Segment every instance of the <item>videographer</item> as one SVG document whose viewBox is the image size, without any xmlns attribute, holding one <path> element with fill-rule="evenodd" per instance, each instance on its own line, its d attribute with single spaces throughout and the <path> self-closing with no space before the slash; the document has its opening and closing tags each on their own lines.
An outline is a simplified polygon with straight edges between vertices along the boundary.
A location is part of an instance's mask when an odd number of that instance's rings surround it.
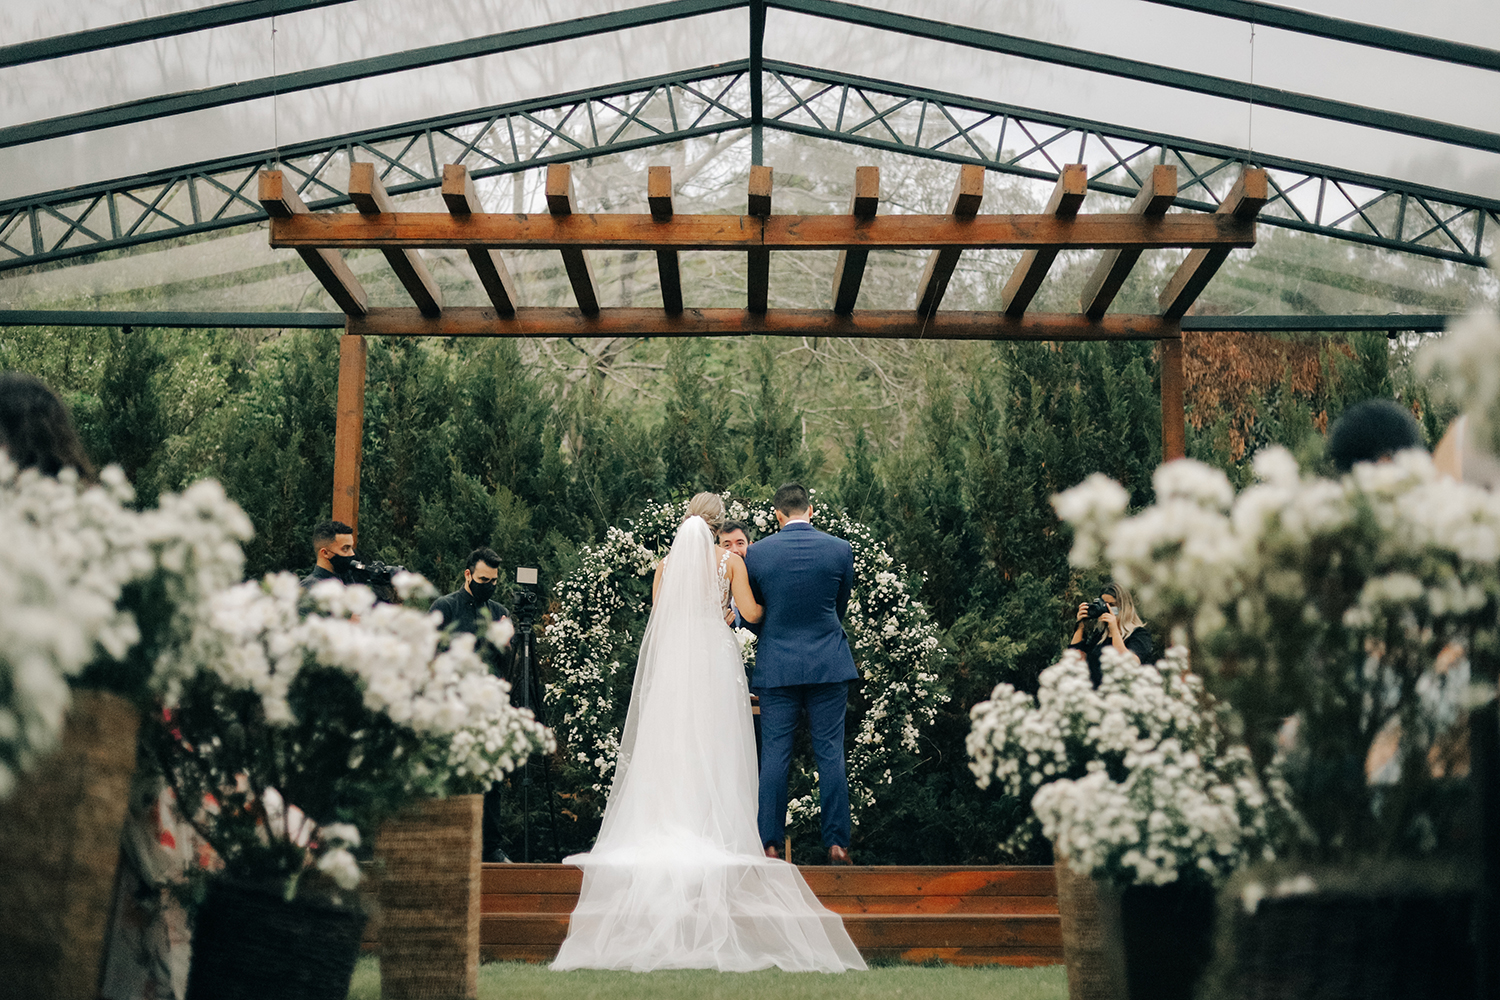
<svg viewBox="0 0 1500 1000">
<path fill-rule="evenodd" d="M 1108 583 L 1101 591 L 1097 600 L 1079 604 L 1076 616 L 1078 623 L 1068 648 L 1085 652 L 1092 683 L 1097 688 L 1102 681 L 1101 654 L 1106 645 L 1119 651 L 1133 653 L 1142 664 L 1155 662 L 1153 640 L 1138 614 L 1128 590 L 1120 584 Z M 1095 619 L 1102 627 L 1096 638 L 1086 638 L 1086 624 Z"/>
<path fill-rule="evenodd" d="M 510 622 L 508 609 L 492 598 L 498 585 L 500 558 L 491 548 L 479 548 L 472 551 L 467 558 L 463 586 L 458 590 L 433 601 L 430 610 L 441 613 L 443 628 L 451 626 L 460 632 L 478 635 L 482 609 L 488 611 L 490 627 L 502 629 L 495 637 L 497 649 L 506 646 L 513 628 Z"/>
<path fill-rule="evenodd" d="M 504 677 L 508 672 L 507 654 L 513 629 L 508 610 L 492 598 L 498 585 L 500 558 L 491 548 L 477 548 L 467 558 L 463 585 L 458 591 L 435 599 L 429 610 L 441 613 L 443 628 L 452 627 L 455 631 L 478 635 L 482 625 L 494 642 L 481 644 L 491 648 L 485 652 L 493 671 Z M 504 782 L 497 782 L 484 794 L 482 859 L 487 862 L 510 862 L 502 846 L 505 835 L 506 794 Z"/>
<path fill-rule="evenodd" d="M 300 581 L 303 588 L 309 588 L 322 580 L 336 579 L 345 584 L 352 582 L 349 577 L 355 563 L 353 527 L 334 519 L 317 523 L 312 532 L 312 545 L 315 552 L 316 564 L 311 573 Z"/>
</svg>

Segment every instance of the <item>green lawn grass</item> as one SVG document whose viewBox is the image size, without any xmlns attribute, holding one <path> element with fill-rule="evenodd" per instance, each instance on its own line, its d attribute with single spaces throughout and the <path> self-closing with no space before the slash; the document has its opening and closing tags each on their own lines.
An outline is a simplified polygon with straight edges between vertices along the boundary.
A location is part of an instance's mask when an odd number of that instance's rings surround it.
<svg viewBox="0 0 1500 1000">
<path fill-rule="evenodd" d="M 722 973 L 696 970 L 643 973 L 591 971 L 553 972 L 543 965 L 520 963 L 489 963 L 479 969 L 479 999 L 524 998 L 528 1000 L 754 1000 L 877 1000 L 937 997 L 950 1000 L 1064 1000 L 1068 994 L 1063 966 L 1022 969 L 999 967 L 962 968 L 895 965 L 836 975 L 766 971 L 751 973 Z M 364 956 L 356 969 L 348 1000 L 379 1000 L 378 960 Z"/>
</svg>

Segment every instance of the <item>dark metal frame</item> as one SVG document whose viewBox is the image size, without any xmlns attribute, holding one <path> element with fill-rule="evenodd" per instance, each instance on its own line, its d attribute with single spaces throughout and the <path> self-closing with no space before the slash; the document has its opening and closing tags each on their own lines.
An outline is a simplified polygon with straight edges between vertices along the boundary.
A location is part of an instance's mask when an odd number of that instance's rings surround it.
<svg viewBox="0 0 1500 1000">
<path fill-rule="evenodd" d="M 349 317 L 340 312 L 187 312 L 54 310 L 0 310 L 0 327 L 110 327 L 282 329 L 345 329 Z M 1340 333 L 1363 332 L 1439 332 L 1446 328 L 1450 318 L 1443 314 L 1349 314 L 1312 316 L 1280 315 L 1235 316 L 1185 316 L 1179 321 L 1181 329 L 1188 332 L 1317 332 Z"/>
<path fill-rule="evenodd" d="M 1212 211 L 1243 163 L 1270 169 L 1275 194 L 1259 218 L 1267 224 L 1479 267 L 1500 235 L 1500 201 L 1284 158 L 1247 155 L 1239 149 L 764 59 L 761 88 L 754 87 L 748 60 L 290 146 L 281 150 L 280 167 L 296 177 L 299 196 L 316 210 L 346 205 L 347 163 L 354 157 L 376 162 L 391 194 L 437 188 L 445 161 L 466 165 L 476 178 L 750 128 L 753 142 L 756 103 L 766 128 L 958 163 L 978 163 L 998 172 L 1053 182 L 1064 163 L 1085 161 L 1088 150 L 1106 162 L 1088 182 L 1093 190 L 1132 197 L 1154 163 L 1173 163 L 1184 177 L 1177 205 Z M 265 220 L 253 190 L 258 170 L 277 166 L 270 150 L 253 154 L 0 203 L 0 271 Z"/>
</svg>

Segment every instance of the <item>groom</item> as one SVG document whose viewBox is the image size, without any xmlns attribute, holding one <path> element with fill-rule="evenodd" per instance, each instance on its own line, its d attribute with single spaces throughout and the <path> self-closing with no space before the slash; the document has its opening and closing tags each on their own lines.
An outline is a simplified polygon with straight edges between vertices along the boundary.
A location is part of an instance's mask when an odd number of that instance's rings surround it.
<svg viewBox="0 0 1500 1000">
<path fill-rule="evenodd" d="M 813 528 L 808 491 L 798 483 L 787 483 L 777 490 L 773 503 L 781 530 L 751 546 L 744 558 L 753 595 L 764 606 L 751 685 L 760 695 L 762 739 L 758 826 L 767 857 L 778 857 L 784 835 L 793 734 L 804 711 L 807 715 L 819 779 L 822 837 L 831 864 L 848 864 L 851 826 L 844 743 L 848 683 L 858 676 L 842 624 L 854 580 L 851 544 Z"/>
</svg>

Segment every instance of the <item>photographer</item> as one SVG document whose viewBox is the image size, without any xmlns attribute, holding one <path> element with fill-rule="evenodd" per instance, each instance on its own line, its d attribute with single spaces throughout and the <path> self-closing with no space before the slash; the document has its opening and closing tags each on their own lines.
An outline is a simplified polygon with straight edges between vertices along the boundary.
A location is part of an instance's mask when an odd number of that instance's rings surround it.
<svg viewBox="0 0 1500 1000">
<path fill-rule="evenodd" d="M 1133 653 L 1142 664 L 1155 662 L 1153 641 L 1142 620 L 1137 614 L 1128 590 L 1119 584 L 1109 583 L 1102 589 L 1098 600 L 1079 604 L 1076 617 L 1078 624 L 1068 647 L 1085 653 L 1092 682 L 1096 689 L 1103 679 L 1099 656 L 1108 644 L 1118 651 Z M 1086 624 L 1091 620 L 1097 620 L 1102 627 L 1098 636 L 1091 640 L 1085 638 Z"/>
<path fill-rule="evenodd" d="M 345 584 L 351 583 L 350 574 L 355 562 L 353 527 L 340 521 L 328 520 L 316 524 L 312 534 L 312 545 L 315 551 L 316 565 L 312 572 L 301 580 L 301 586 L 306 589 L 325 579 L 336 579 Z"/>
</svg>

